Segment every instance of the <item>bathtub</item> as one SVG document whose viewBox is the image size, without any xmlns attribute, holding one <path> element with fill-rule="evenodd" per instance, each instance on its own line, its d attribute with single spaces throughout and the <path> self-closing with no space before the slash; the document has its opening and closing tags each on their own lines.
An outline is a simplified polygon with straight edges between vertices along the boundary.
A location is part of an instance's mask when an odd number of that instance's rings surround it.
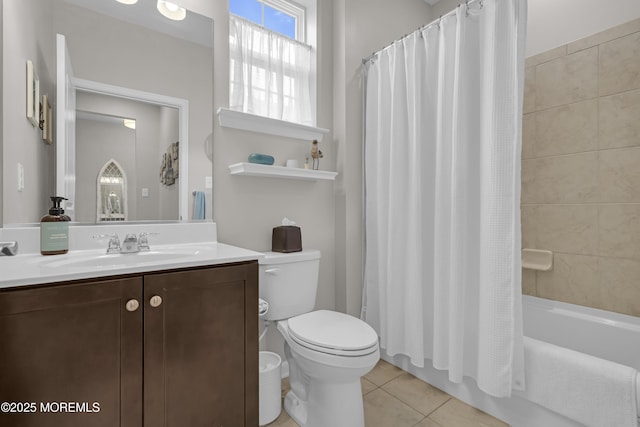
<svg viewBox="0 0 640 427">
<path fill-rule="evenodd" d="M 530 296 L 523 296 L 524 336 L 628 366 L 640 372 L 640 317 L 629 316 Z M 523 392 L 514 392 L 511 398 L 492 398 L 478 389 L 474 381 L 467 378 L 460 384 L 454 384 L 448 381 L 446 373 L 432 368 L 430 362 L 425 363 L 426 368 L 418 368 L 410 364 L 405 356 L 393 357 L 383 354 L 382 358 L 455 397 L 516 427 L 539 427 L 543 426 L 564 427 L 578 427 L 584 425 L 528 400 Z M 638 380 L 636 398 L 640 401 L 640 380 Z"/>
</svg>

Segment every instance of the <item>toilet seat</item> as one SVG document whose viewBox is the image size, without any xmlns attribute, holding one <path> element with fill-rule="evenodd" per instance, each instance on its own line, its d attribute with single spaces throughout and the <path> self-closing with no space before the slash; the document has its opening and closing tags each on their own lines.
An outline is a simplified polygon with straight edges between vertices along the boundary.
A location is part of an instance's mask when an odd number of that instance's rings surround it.
<svg viewBox="0 0 640 427">
<path fill-rule="evenodd" d="M 347 314 L 326 310 L 319 310 L 293 317 L 288 320 L 288 329 L 289 335 L 293 341 L 302 346 L 309 349 L 332 355 L 356 357 L 370 354 L 378 351 L 378 337 L 374 329 L 363 321 Z"/>
</svg>

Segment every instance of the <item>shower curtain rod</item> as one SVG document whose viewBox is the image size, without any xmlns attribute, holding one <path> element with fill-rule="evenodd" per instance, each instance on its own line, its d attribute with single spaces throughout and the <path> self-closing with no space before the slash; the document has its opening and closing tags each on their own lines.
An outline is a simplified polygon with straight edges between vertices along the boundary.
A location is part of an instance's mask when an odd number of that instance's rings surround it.
<svg viewBox="0 0 640 427">
<path fill-rule="evenodd" d="M 463 3 L 458 4 L 455 8 L 445 14 L 441 15 L 436 19 L 427 24 L 422 26 L 418 28 L 414 31 L 405 35 L 390 43 L 379 50 L 366 57 L 362 59 L 362 64 L 364 65 L 372 59 L 378 54 L 393 46 L 396 42 L 401 41 L 413 34 L 417 32 L 422 31 L 434 25 L 438 25 L 443 18 L 453 14 L 460 7 L 464 6 L 468 9 L 470 4 L 478 2 L 482 9 L 484 0 L 468 0 Z"/>
</svg>

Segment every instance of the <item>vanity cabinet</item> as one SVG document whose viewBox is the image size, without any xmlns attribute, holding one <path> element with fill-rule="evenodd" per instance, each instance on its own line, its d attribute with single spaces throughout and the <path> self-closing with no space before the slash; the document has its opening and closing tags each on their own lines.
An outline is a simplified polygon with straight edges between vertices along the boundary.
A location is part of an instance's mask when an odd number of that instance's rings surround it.
<svg viewBox="0 0 640 427">
<path fill-rule="evenodd" d="M 0 402 L 11 402 L 12 407 L 0 407 L 0 426 L 25 427 L 107 427 L 258 426 L 258 342 L 257 329 L 258 269 L 255 261 L 213 267 L 188 269 L 11 289 L 0 290 Z"/>
<path fill-rule="evenodd" d="M 144 386 L 144 427 L 190 427 L 209 427 L 258 426 L 258 287 L 258 263 L 251 264 L 150 275 L 144 277 Z"/>
</svg>

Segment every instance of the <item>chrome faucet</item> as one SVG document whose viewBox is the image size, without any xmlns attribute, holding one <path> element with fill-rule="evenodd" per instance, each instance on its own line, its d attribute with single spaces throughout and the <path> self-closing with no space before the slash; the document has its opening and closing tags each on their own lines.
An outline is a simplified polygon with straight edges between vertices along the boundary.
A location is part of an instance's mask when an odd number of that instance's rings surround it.
<svg viewBox="0 0 640 427">
<path fill-rule="evenodd" d="M 139 234 L 138 239 L 138 246 L 140 251 L 146 251 L 150 250 L 149 244 L 148 237 L 152 235 L 157 235 L 160 233 L 153 233 L 143 232 Z"/>
<path fill-rule="evenodd" d="M 139 252 L 139 247 L 138 240 L 135 234 L 127 234 L 124 240 L 120 249 L 120 253 L 134 253 Z"/>
<path fill-rule="evenodd" d="M 136 253 L 142 251 L 150 251 L 148 236 L 159 234 L 157 233 L 152 233 L 142 232 L 137 237 L 135 233 L 128 233 L 121 244 L 118 236 L 116 233 L 109 235 L 102 234 L 94 236 L 92 237 L 98 239 L 105 238 L 109 238 L 109 241 L 107 249 L 107 254 L 116 253 L 126 254 L 131 253 Z"/>
<path fill-rule="evenodd" d="M 103 234 L 91 236 L 95 239 L 100 239 L 109 238 L 108 246 L 106 252 L 107 254 L 118 253 L 121 251 L 119 236 L 115 233 L 111 234 Z"/>
</svg>

